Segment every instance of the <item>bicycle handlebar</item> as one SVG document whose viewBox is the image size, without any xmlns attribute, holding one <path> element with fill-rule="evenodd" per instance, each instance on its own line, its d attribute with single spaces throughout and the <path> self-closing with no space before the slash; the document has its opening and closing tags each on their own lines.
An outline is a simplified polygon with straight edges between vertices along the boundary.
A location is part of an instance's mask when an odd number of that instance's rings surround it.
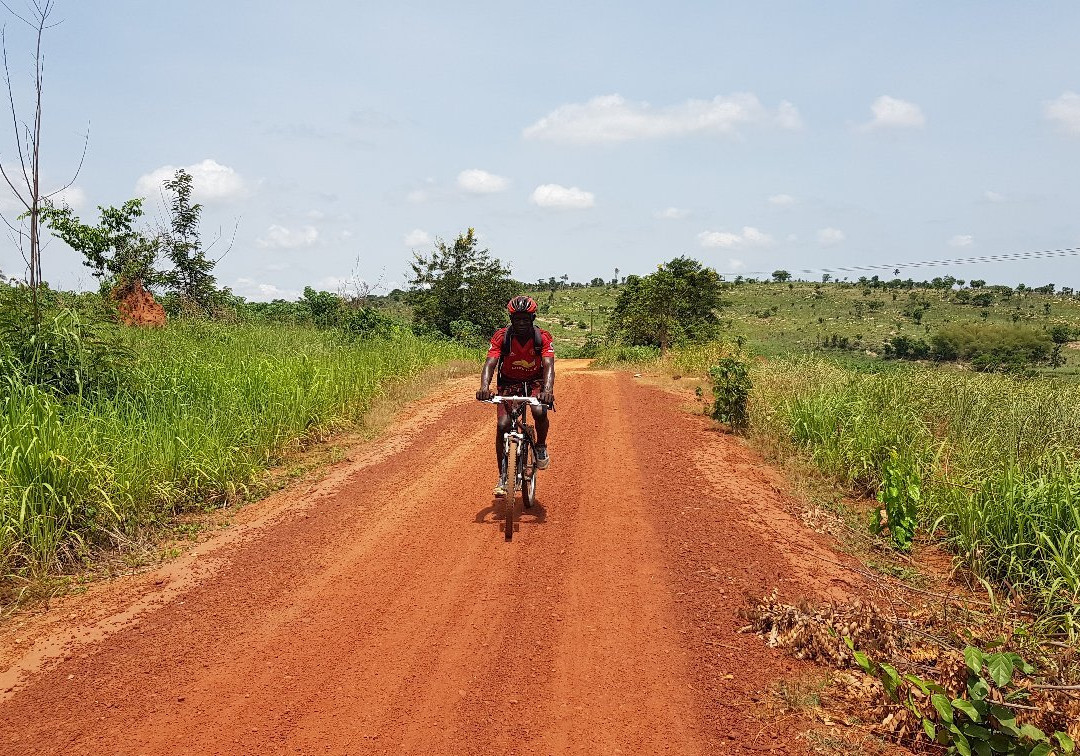
<svg viewBox="0 0 1080 756">
<path fill-rule="evenodd" d="M 485 403 L 493 404 L 508 403 L 525 403 L 535 407 L 546 407 L 553 410 L 553 405 L 547 405 L 541 402 L 538 398 L 530 396 L 505 396 L 497 395 L 488 400 L 479 400 Z"/>
</svg>

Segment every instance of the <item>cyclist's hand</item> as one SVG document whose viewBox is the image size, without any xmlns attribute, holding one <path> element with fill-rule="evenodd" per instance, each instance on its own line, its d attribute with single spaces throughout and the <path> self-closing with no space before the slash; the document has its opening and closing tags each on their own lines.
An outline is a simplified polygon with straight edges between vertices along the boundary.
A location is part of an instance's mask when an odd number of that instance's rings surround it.
<svg viewBox="0 0 1080 756">
<path fill-rule="evenodd" d="M 476 394 L 476 399 L 479 401 L 487 401 L 493 398 L 494 394 L 489 388 L 484 388 L 477 391 Z"/>
<path fill-rule="evenodd" d="M 554 395 L 553 391 L 541 391 L 538 397 L 539 401 L 544 404 L 550 406 L 554 403 Z"/>
</svg>

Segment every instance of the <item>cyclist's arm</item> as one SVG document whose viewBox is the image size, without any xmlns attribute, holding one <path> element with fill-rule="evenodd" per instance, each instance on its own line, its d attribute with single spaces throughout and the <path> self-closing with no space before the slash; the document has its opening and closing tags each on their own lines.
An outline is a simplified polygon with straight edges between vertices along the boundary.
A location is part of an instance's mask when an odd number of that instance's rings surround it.
<svg viewBox="0 0 1080 756">
<path fill-rule="evenodd" d="M 490 388 L 490 384 L 494 373 L 500 360 L 496 357 L 488 357 L 485 362 L 482 371 L 480 381 L 480 389 L 477 394 L 477 399 L 485 399 L 490 398 L 491 393 Z"/>
<path fill-rule="evenodd" d="M 554 382 L 555 378 L 554 357 L 542 357 L 543 375 L 543 389 L 539 398 L 543 402 L 548 404 L 552 403 L 553 399 Z"/>
</svg>

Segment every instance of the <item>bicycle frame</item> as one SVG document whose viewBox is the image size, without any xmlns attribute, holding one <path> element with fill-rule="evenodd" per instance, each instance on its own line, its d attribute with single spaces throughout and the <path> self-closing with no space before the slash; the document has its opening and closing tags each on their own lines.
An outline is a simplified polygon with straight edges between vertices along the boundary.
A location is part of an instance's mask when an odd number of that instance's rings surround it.
<svg viewBox="0 0 1080 756">
<path fill-rule="evenodd" d="M 509 429 L 503 433 L 504 457 L 508 481 L 508 488 L 504 503 L 504 531 L 506 540 L 511 540 L 514 528 L 514 515 L 516 507 L 515 491 L 521 491 L 523 505 L 530 508 L 535 500 L 537 469 L 532 451 L 536 441 L 534 429 L 527 423 L 525 405 L 535 408 L 546 406 L 530 394 L 526 383 L 524 396 L 498 395 L 486 402 L 493 404 L 507 404 L 511 424 Z"/>
<path fill-rule="evenodd" d="M 511 422 L 511 428 L 503 434 L 504 451 L 508 475 L 510 471 L 510 448 L 512 440 L 517 442 L 517 457 L 514 461 L 514 471 L 516 482 L 515 489 L 521 490 L 526 462 L 528 458 L 528 452 L 535 443 L 535 435 L 528 423 L 525 410 L 526 405 L 534 407 L 541 407 L 545 406 L 536 398 L 531 396 L 495 396 L 488 403 L 509 405 L 508 412 Z"/>
</svg>

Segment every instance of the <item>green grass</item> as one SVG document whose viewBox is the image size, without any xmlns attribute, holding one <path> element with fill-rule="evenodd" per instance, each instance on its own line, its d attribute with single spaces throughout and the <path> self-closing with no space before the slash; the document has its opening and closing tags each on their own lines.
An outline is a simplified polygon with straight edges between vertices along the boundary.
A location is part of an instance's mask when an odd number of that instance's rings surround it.
<svg viewBox="0 0 1080 756">
<path fill-rule="evenodd" d="M 920 517 L 923 527 L 943 538 L 976 574 L 1023 596 L 1047 620 L 1075 635 L 1080 621 L 1080 386 L 1069 381 L 1042 379 L 1019 380 L 1005 376 L 939 370 L 931 366 L 901 365 L 876 372 L 855 371 L 825 359 L 773 359 L 755 364 L 750 408 L 753 431 L 811 459 L 818 468 L 839 482 L 868 494 L 877 490 L 887 466 L 901 459 L 919 472 L 921 488 Z"/>
<path fill-rule="evenodd" d="M 164 329 L 132 332 L 136 360 L 122 390 L 96 398 L 61 398 L 9 376 L 0 387 L 0 575 L 16 570 L 53 570 L 59 559 L 83 553 L 92 544 L 130 533 L 188 507 L 220 502 L 244 490 L 280 453 L 309 437 L 357 420 L 391 381 L 413 375 L 430 365 L 455 359 L 475 359 L 477 354 L 448 343 L 421 340 L 404 331 L 392 337 L 349 342 L 331 332 L 277 325 L 227 325 L 199 322 L 174 322 Z"/>
</svg>

